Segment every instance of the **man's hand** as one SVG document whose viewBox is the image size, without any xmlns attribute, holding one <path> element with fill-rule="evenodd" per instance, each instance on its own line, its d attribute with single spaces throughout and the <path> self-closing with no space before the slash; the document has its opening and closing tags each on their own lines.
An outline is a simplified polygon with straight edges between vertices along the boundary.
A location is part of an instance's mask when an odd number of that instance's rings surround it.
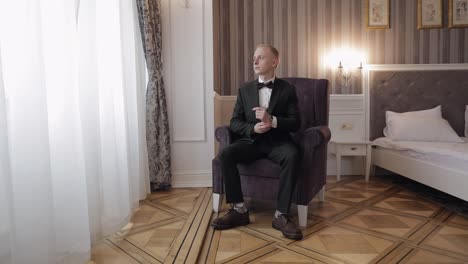
<svg viewBox="0 0 468 264">
<path fill-rule="evenodd" d="M 251 110 L 255 111 L 256 118 L 261 120 L 261 122 L 266 123 L 271 123 L 271 118 L 270 114 L 266 111 L 266 108 L 262 107 L 255 107 Z"/>
<path fill-rule="evenodd" d="M 268 123 L 262 122 L 258 122 L 260 123 L 255 124 L 254 128 L 254 132 L 258 134 L 262 134 L 270 130 L 272 126 L 271 127 L 271 122 L 266 122 Z"/>
</svg>

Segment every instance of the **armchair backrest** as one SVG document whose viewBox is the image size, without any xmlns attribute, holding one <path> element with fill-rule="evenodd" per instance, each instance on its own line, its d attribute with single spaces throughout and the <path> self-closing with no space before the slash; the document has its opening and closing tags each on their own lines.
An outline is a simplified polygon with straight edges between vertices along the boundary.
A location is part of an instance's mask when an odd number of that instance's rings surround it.
<svg viewBox="0 0 468 264">
<path fill-rule="evenodd" d="M 295 86 L 298 99 L 298 105 L 300 113 L 301 123 L 300 132 L 310 127 L 319 126 L 328 126 L 329 106 L 329 84 L 328 80 L 324 79 L 294 78 L 285 78 L 283 79 Z"/>
</svg>

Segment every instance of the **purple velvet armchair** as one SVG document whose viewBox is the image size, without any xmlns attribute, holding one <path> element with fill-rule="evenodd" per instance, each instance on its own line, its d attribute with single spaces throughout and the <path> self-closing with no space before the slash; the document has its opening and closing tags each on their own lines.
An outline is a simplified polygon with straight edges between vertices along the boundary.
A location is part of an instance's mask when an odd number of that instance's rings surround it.
<svg viewBox="0 0 468 264">
<path fill-rule="evenodd" d="M 297 183 L 293 197 L 293 201 L 298 207 L 299 226 L 305 226 L 307 221 L 307 210 L 309 202 L 318 194 L 320 199 L 324 201 L 324 193 L 326 181 L 327 144 L 331 137 L 331 133 L 328 127 L 329 109 L 329 89 L 328 80 L 322 79 L 292 78 L 283 78 L 294 85 L 296 89 L 301 120 L 301 127 L 297 132 L 291 134 L 299 147 L 302 155 Z M 242 189 L 244 196 L 260 199 L 275 200 L 278 189 L 280 166 L 267 159 L 260 159 L 248 164 L 239 164 L 238 167 L 241 178 Z M 213 208 L 216 213 L 220 210 L 224 189 L 223 176 L 221 172 L 219 159 L 215 158 L 212 162 L 213 190 Z M 219 151 L 235 140 L 237 136 L 230 131 L 228 125 L 215 129 L 215 136 L 220 144 Z"/>
</svg>

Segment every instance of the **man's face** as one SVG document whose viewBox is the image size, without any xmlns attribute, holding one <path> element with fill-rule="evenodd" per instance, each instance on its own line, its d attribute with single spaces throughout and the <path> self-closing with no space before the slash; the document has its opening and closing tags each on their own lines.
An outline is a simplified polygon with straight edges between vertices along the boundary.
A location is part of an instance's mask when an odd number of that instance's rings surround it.
<svg viewBox="0 0 468 264">
<path fill-rule="evenodd" d="M 260 47 L 255 50 L 255 52 L 253 58 L 253 65 L 255 74 L 260 75 L 262 75 L 270 73 L 274 73 L 275 70 L 278 64 L 278 60 L 273 54 L 268 47 Z"/>
</svg>

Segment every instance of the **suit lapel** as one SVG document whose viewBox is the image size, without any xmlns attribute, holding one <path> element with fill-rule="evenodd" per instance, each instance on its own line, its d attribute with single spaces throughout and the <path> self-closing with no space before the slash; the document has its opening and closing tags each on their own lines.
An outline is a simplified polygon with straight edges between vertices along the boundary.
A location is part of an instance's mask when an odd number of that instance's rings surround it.
<svg viewBox="0 0 468 264">
<path fill-rule="evenodd" d="M 279 79 L 276 79 L 275 83 L 274 81 L 274 87 L 271 94 L 269 106 L 267 111 L 270 115 L 272 114 L 277 103 L 280 97 L 282 88 L 281 90 L 280 80 Z"/>
<path fill-rule="evenodd" d="M 251 101 L 249 102 L 250 108 L 251 109 L 259 106 L 259 96 L 258 91 L 255 80 L 251 85 L 248 90 L 249 90 L 249 94 L 248 98 L 251 98 Z"/>
</svg>

